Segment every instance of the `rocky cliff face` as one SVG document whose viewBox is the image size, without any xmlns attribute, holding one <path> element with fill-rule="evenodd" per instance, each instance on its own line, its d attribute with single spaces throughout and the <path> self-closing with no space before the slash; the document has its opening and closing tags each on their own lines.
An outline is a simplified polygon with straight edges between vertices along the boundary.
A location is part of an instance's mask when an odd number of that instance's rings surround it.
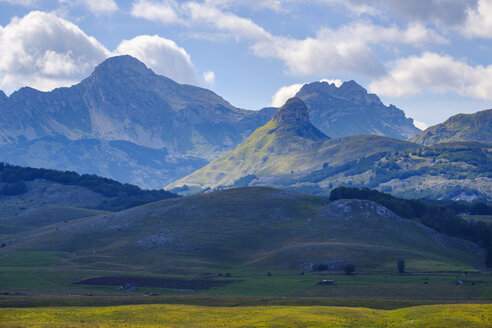
<svg viewBox="0 0 492 328">
<path fill-rule="evenodd" d="M 339 137 L 362 134 L 372 134 L 401 139 L 406 139 L 420 132 L 413 124 L 413 120 L 405 117 L 404 112 L 393 105 L 385 106 L 375 94 L 370 94 L 361 86 L 353 81 L 348 81 L 337 87 L 333 84 L 325 82 L 315 82 L 304 85 L 296 95 L 305 102 L 309 110 L 311 120 L 316 127 L 331 137 Z"/>
</svg>

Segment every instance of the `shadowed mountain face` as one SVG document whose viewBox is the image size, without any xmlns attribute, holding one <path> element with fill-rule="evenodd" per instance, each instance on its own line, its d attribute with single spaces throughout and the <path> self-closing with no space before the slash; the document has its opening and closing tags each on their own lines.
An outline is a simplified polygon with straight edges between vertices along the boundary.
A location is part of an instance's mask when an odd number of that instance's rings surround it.
<svg viewBox="0 0 492 328">
<path fill-rule="evenodd" d="M 444 142 L 475 141 L 492 144 L 492 109 L 477 112 L 473 114 L 460 114 L 453 116 L 444 122 L 428 128 L 410 140 L 414 142 L 425 145 L 432 145 Z"/>
<path fill-rule="evenodd" d="M 2 92 L 0 96 L 0 113 L 2 117 L 0 124 L 0 160 L 22 165 L 74 170 L 83 173 L 95 173 L 148 187 L 158 188 L 201 167 L 222 152 L 233 148 L 255 129 L 268 121 L 273 114 L 272 110 L 252 111 L 237 109 L 212 91 L 194 86 L 179 84 L 165 77 L 157 75 L 136 59 L 129 56 L 112 57 L 101 63 L 89 77 L 73 87 L 56 89 L 51 92 L 42 92 L 26 87 L 8 97 Z"/>
<path fill-rule="evenodd" d="M 324 82 L 314 82 L 303 86 L 296 96 L 304 101 L 309 109 L 310 117 L 314 125 L 324 133 L 332 137 L 341 137 L 362 134 L 371 134 L 391 137 L 398 139 L 407 139 L 421 131 L 413 125 L 413 120 L 405 117 L 404 112 L 393 105 L 385 106 L 375 94 L 368 94 L 366 90 L 354 81 L 343 82 L 340 87 Z"/>
</svg>

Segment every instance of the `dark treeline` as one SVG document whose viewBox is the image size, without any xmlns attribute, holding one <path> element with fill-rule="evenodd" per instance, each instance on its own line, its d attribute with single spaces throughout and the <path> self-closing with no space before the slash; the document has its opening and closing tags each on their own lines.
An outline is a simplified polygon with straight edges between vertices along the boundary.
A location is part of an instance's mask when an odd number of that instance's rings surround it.
<svg viewBox="0 0 492 328">
<path fill-rule="evenodd" d="M 427 204 L 420 200 L 411 200 L 398 198 L 382 192 L 366 188 L 360 189 L 354 188 L 340 187 L 333 190 L 330 195 L 330 200 L 345 199 L 361 199 L 373 201 L 389 209 L 401 217 L 408 219 L 415 220 L 441 233 L 469 240 L 477 243 L 487 250 L 485 265 L 492 268 L 492 226 L 484 222 L 471 220 L 466 220 L 457 215 L 454 210 L 446 207 Z"/>
<path fill-rule="evenodd" d="M 84 187 L 92 191 L 110 198 L 99 205 L 98 209 L 113 211 L 121 210 L 151 202 L 178 196 L 165 190 L 143 190 L 136 186 L 129 184 L 124 184 L 114 180 L 93 175 L 85 174 L 81 175 L 75 172 L 69 171 L 62 171 L 15 166 L 3 163 L 0 163 L 0 182 L 4 183 L 0 191 L 0 195 L 8 196 L 13 195 L 21 195 L 28 191 L 25 182 L 37 179 L 42 179 L 60 184 Z"/>
<path fill-rule="evenodd" d="M 457 214 L 478 215 L 492 215 L 492 206 L 487 204 L 487 200 L 478 200 L 471 202 L 463 201 L 445 200 L 423 199 L 419 199 L 423 202 L 430 205 L 441 206 L 445 207 L 451 210 Z"/>
</svg>

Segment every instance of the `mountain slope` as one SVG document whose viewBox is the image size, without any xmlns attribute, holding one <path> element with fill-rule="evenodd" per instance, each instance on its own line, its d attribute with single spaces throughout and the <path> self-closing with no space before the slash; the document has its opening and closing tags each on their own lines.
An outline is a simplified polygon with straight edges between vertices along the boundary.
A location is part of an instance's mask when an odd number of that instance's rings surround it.
<svg viewBox="0 0 492 328">
<path fill-rule="evenodd" d="M 234 189 L 201 195 L 166 200 L 149 204 L 119 212 L 47 226 L 0 250 L 0 255 L 27 250 L 62 252 L 66 265 L 82 265 L 86 268 L 112 267 L 188 273 L 225 269 L 249 270 L 248 268 L 307 270 L 320 263 L 337 265 L 354 262 L 360 270 L 384 270 L 399 258 L 404 258 L 408 261 L 463 264 L 468 265 L 481 262 L 480 249 L 472 243 L 442 235 L 418 223 L 402 219 L 387 209 L 370 201 L 352 200 L 342 200 L 330 202 L 327 198 L 266 188 L 255 187 Z"/>
<path fill-rule="evenodd" d="M 406 139 L 420 132 L 413 124 L 413 120 L 405 117 L 404 112 L 393 105 L 385 106 L 376 94 L 368 94 L 366 90 L 354 81 L 347 81 L 339 87 L 327 82 L 314 82 L 303 86 L 295 96 L 304 101 L 309 109 L 310 117 L 314 125 L 324 133 L 332 137 L 340 137 L 363 134 L 371 134 L 390 137 L 398 139 Z"/>
<path fill-rule="evenodd" d="M 41 92 L 27 87 L 14 92 L 10 97 L 0 96 L 0 113 L 4 119 L 0 123 L 0 160 L 22 165 L 74 170 L 83 173 L 95 173 L 144 186 L 157 188 L 204 165 L 219 153 L 233 148 L 255 129 L 271 119 L 272 111 L 249 111 L 236 108 L 210 90 L 188 85 L 181 85 L 165 77 L 157 75 L 136 59 L 129 56 L 120 56 L 108 59 L 99 65 L 90 76 L 78 84 L 68 88 L 61 88 L 48 92 Z"/>
<path fill-rule="evenodd" d="M 277 112 L 276 116 L 265 125 L 257 130 L 234 150 L 223 155 L 203 168 L 165 188 L 175 188 L 185 185 L 189 187 L 198 185 L 202 188 L 214 188 L 233 185 L 242 178 L 249 176 L 258 184 L 279 185 L 287 185 L 294 184 L 299 179 L 328 164 L 336 165 L 358 159 L 362 157 L 392 151 L 415 148 L 414 144 L 404 141 L 375 136 L 356 136 L 343 139 L 331 139 L 323 134 L 310 123 L 307 106 L 298 98 L 292 98 Z"/>
<path fill-rule="evenodd" d="M 433 145 L 439 143 L 455 141 L 477 141 L 492 144 L 492 109 L 477 112 L 473 114 L 460 114 L 453 116 L 444 122 L 431 127 L 421 132 L 411 139 L 412 142 L 418 143 L 424 145 Z"/>
<path fill-rule="evenodd" d="M 469 142 L 440 144 L 433 147 L 425 147 L 406 141 L 372 135 L 362 135 L 331 139 L 327 137 L 314 139 L 309 131 L 315 128 L 309 123 L 305 106 L 301 106 L 302 101 L 296 97 L 294 101 L 289 100 L 278 112 L 275 118 L 257 130 L 234 150 L 225 154 L 196 172 L 167 186 L 172 190 L 183 193 L 191 193 L 211 189 L 219 189 L 232 186 L 265 185 L 285 188 L 318 194 L 326 194 L 332 189 L 338 186 L 371 187 L 403 197 L 416 198 L 426 197 L 440 199 L 471 200 L 479 197 L 492 198 L 492 188 L 490 164 L 492 160 L 491 145 Z M 280 124 L 285 128 L 279 129 L 279 117 L 297 116 L 300 108 L 306 113 L 303 120 L 293 120 Z"/>
</svg>

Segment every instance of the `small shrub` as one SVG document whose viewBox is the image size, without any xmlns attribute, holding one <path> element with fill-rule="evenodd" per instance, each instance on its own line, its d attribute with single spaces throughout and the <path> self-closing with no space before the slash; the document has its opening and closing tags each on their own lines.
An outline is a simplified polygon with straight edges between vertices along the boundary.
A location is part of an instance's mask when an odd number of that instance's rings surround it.
<svg viewBox="0 0 492 328">
<path fill-rule="evenodd" d="M 351 275 L 354 271 L 355 273 L 355 266 L 352 264 L 347 264 L 346 266 L 345 264 L 344 270 L 347 275 Z"/>
<path fill-rule="evenodd" d="M 401 259 L 397 261 L 397 266 L 399 274 L 400 273 L 405 273 L 405 261 L 402 259 Z"/>
</svg>

